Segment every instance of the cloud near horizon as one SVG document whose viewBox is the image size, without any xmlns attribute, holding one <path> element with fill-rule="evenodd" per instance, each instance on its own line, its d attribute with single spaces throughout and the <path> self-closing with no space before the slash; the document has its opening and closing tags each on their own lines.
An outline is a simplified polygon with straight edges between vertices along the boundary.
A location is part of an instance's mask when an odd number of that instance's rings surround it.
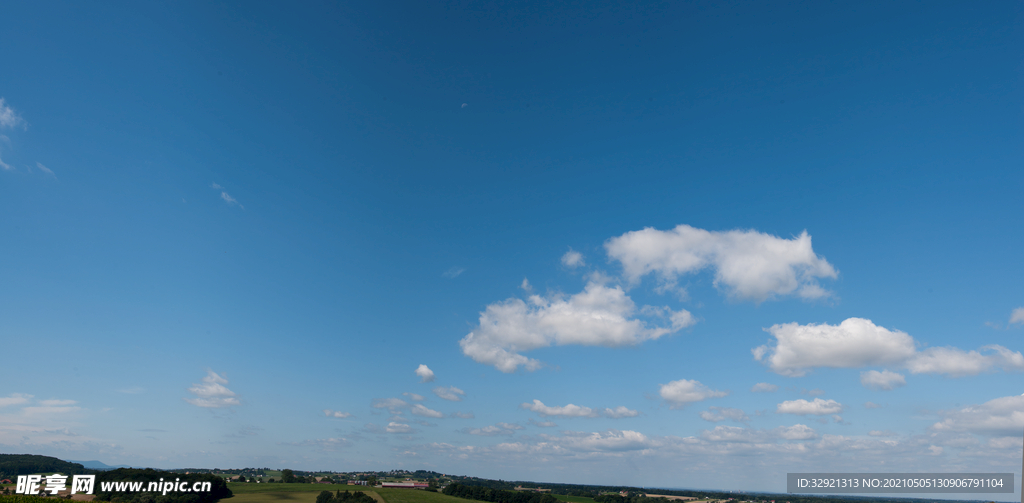
<svg viewBox="0 0 1024 503">
<path fill-rule="evenodd" d="M 865 318 L 848 318 L 838 325 L 820 324 L 801 325 L 796 323 L 777 324 L 766 329 L 775 339 L 774 344 L 762 345 L 751 350 L 756 360 L 766 363 L 774 373 L 791 377 L 800 377 L 816 367 L 837 368 L 857 368 L 869 366 L 904 368 L 915 374 L 929 373 L 960 377 L 973 375 L 1001 368 L 1005 370 L 1024 370 L 1024 355 L 998 345 L 983 346 L 980 350 L 965 351 L 951 347 L 934 347 L 917 351 L 918 343 L 907 333 L 878 326 Z M 885 380 L 887 386 L 897 386 L 902 378 L 901 374 L 872 371 L 866 378 L 865 386 L 880 385 Z"/>
</svg>

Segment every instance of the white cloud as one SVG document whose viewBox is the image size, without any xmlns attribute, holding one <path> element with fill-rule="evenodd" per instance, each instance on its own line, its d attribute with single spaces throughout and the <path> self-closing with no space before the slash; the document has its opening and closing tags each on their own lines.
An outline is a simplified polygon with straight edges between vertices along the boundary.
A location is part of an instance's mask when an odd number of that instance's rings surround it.
<svg viewBox="0 0 1024 503">
<path fill-rule="evenodd" d="M 825 297 L 831 294 L 818 285 L 818 278 L 835 278 L 838 274 L 831 264 L 816 255 L 812 249 L 811 238 L 805 231 L 799 236 L 789 240 L 750 230 L 708 231 L 680 224 L 674 230 L 662 231 L 651 228 L 629 232 L 607 241 L 605 247 L 609 256 L 622 264 L 626 278 L 635 284 L 646 274 L 657 273 L 664 284 L 673 284 L 678 276 L 698 272 L 709 267 L 715 271 L 715 285 L 725 290 L 730 297 L 760 302 L 779 296 L 796 295 L 807 299 Z"/>
<path fill-rule="evenodd" d="M 946 418 L 932 425 L 932 430 L 941 431 L 965 432 L 993 435 L 1008 435 L 1019 436 L 1024 427 L 1024 395 L 1014 395 L 993 399 L 983 404 L 939 413 Z"/>
<path fill-rule="evenodd" d="M 243 209 L 244 208 L 236 199 L 229 195 L 226 191 L 222 191 L 220 195 L 221 198 L 230 205 L 236 205 Z"/>
<path fill-rule="evenodd" d="M 341 418 L 347 418 L 352 417 L 352 414 L 347 412 L 335 411 L 328 409 L 324 409 L 323 411 L 326 417 Z"/>
<path fill-rule="evenodd" d="M 789 401 L 785 401 L 777 405 L 777 413 L 793 414 L 800 415 L 830 415 L 839 413 L 843 411 L 843 406 L 838 402 L 834 400 L 824 400 L 816 397 L 813 401 L 809 401 L 802 399 Z"/>
<path fill-rule="evenodd" d="M 37 168 L 44 172 L 46 174 L 52 177 L 56 178 L 54 172 L 41 163 L 40 162 L 36 162 L 37 166 Z"/>
<path fill-rule="evenodd" d="M 868 432 L 868 436 L 883 437 L 887 437 L 896 436 L 896 433 L 889 430 L 872 430 Z"/>
<path fill-rule="evenodd" d="M 457 267 L 452 267 L 443 273 L 442 276 L 449 278 L 454 278 L 460 275 L 465 272 L 465 268 Z"/>
<path fill-rule="evenodd" d="M 867 409 L 871 409 L 882 408 L 883 406 L 869 401 L 864 403 L 864 407 Z"/>
<path fill-rule="evenodd" d="M 27 127 L 25 121 L 9 106 L 5 102 L 4 98 L 0 98 L 0 128 L 14 128 L 20 126 L 23 128 Z"/>
<path fill-rule="evenodd" d="M 4 407 L 12 405 L 17 405 L 21 404 L 26 403 L 34 396 L 32 395 L 17 393 L 13 393 L 7 397 L 0 397 L 0 407 Z M 0 100 L 0 104 L 2 104 L 2 100 Z"/>
<path fill-rule="evenodd" d="M 813 429 L 803 424 L 798 424 L 788 427 L 781 426 L 775 429 L 774 433 L 780 437 L 787 440 L 805 440 L 817 438 L 818 436 L 817 432 Z"/>
<path fill-rule="evenodd" d="M 561 257 L 562 264 L 570 268 L 574 268 L 585 265 L 584 258 L 582 254 L 571 249 Z"/>
<path fill-rule="evenodd" d="M 772 371 L 779 374 L 794 377 L 802 376 L 815 367 L 850 368 L 869 366 L 885 366 L 906 368 L 913 373 L 937 373 L 958 377 L 976 374 L 1000 368 L 1007 370 L 1024 370 L 1024 355 L 998 345 L 983 346 L 979 351 L 965 351 L 950 347 L 939 347 L 916 351 L 916 340 L 905 332 L 887 329 L 862 318 L 848 318 L 838 325 L 818 324 L 801 325 L 792 323 L 774 325 L 766 330 L 775 337 L 774 345 L 763 345 L 751 350 L 756 360 L 767 362 Z M 895 373 L 890 372 L 890 377 L 898 380 Z"/>
<path fill-rule="evenodd" d="M 906 382 L 905 377 L 901 374 L 886 370 L 880 372 L 875 370 L 869 370 L 871 371 L 861 372 L 861 384 L 868 388 L 878 390 L 891 390 L 895 388 L 905 386 Z"/>
<path fill-rule="evenodd" d="M 551 421 L 536 421 L 534 418 L 529 419 L 529 423 L 536 426 L 544 428 L 553 427 L 557 427 L 558 425 Z"/>
<path fill-rule="evenodd" d="M 481 428 L 467 429 L 463 430 L 464 432 L 472 435 L 485 436 L 513 435 L 515 431 L 524 429 L 524 427 L 517 424 L 501 422 L 494 425 Z"/>
<path fill-rule="evenodd" d="M 432 390 L 434 394 L 443 399 L 451 401 L 461 401 L 466 392 L 453 386 L 446 387 L 436 387 Z"/>
<path fill-rule="evenodd" d="M 1024 370 L 1024 356 L 1019 352 L 1013 352 L 1003 346 L 995 345 L 988 345 L 980 349 L 990 354 L 984 354 L 974 350 L 968 352 L 952 347 L 941 347 L 929 348 L 915 355 L 906 362 L 906 367 L 913 373 L 930 373 L 947 374 L 953 377 L 973 375 L 992 370 L 998 366 L 1006 370 Z"/>
<path fill-rule="evenodd" d="M 10 171 L 14 168 L 8 164 L 4 163 L 1 158 L 0 161 L 0 169 L 2 169 L 6 171 Z"/>
<path fill-rule="evenodd" d="M 1009 324 L 1024 324 L 1024 307 L 1020 307 L 1013 310 L 1010 317 Z"/>
<path fill-rule="evenodd" d="M 693 316 L 686 310 L 674 312 L 666 308 L 645 307 L 639 311 L 630 297 L 619 287 L 610 287 L 591 281 L 583 291 L 567 298 L 561 295 L 546 297 L 531 295 L 528 303 L 515 297 L 489 305 L 480 315 L 478 327 L 459 342 L 463 353 L 478 362 L 495 366 L 498 370 L 508 373 L 513 372 L 520 366 L 532 371 L 540 367 L 542 363 L 519 353 L 553 345 L 618 346 L 635 345 L 673 333 L 695 323 Z M 654 317 L 664 318 L 665 326 L 648 326 L 647 322 L 635 317 L 639 312 Z"/>
<path fill-rule="evenodd" d="M 761 382 L 754 385 L 750 390 L 752 392 L 767 393 L 774 392 L 778 390 L 778 386 L 773 384 Z"/>
<path fill-rule="evenodd" d="M 208 370 L 207 376 L 202 379 L 202 384 L 195 384 L 187 390 L 198 398 L 184 398 L 187 402 L 200 407 L 209 408 L 222 408 L 241 404 L 240 403 L 235 393 L 226 387 L 228 380 L 211 370 Z"/>
<path fill-rule="evenodd" d="M 413 431 L 410 425 L 401 423 L 393 422 L 389 422 L 389 423 L 385 430 L 389 433 L 410 433 Z"/>
<path fill-rule="evenodd" d="M 687 380 L 683 379 L 660 385 L 659 393 L 662 398 L 671 404 L 671 408 L 680 408 L 690 403 L 701 401 L 710 398 L 727 396 L 728 392 L 724 391 L 712 390 L 696 380 Z"/>
<path fill-rule="evenodd" d="M 889 330 L 875 325 L 869 320 L 858 318 L 849 318 L 838 325 L 816 324 L 800 325 L 796 323 L 778 324 L 766 329 L 776 340 L 774 347 L 762 346 L 753 350 L 756 360 L 764 360 L 767 356 L 767 362 L 773 371 L 782 375 L 797 377 L 803 375 L 813 367 L 851 368 L 872 365 L 900 364 L 915 353 L 914 339 L 904 332 L 896 330 Z"/>
<path fill-rule="evenodd" d="M 705 420 L 711 422 L 718 422 L 726 420 L 731 420 L 737 422 L 748 422 L 751 418 L 740 409 L 725 407 L 721 407 L 711 406 L 708 411 L 703 411 L 700 413 L 700 417 Z"/>
<path fill-rule="evenodd" d="M 604 432 L 594 432 L 590 433 L 578 432 L 565 432 L 562 438 L 558 439 L 559 444 L 565 448 L 576 451 L 587 451 L 594 452 L 606 451 L 614 452 L 640 450 L 653 446 L 654 442 L 645 435 L 639 432 L 628 430 L 617 430 L 611 429 Z"/>
<path fill-rule="evenodd" d="M 416 404 L 412 406 L 412 407 L 410 412 L 414 415 L 425 417 L 437 418 L 441 418 L 445 417 L 444 414 L 438 411 L 430 409 L 426 407 L 421 404 Z"/>
<path fill-rule="evenodd" d="M 475 415 L 471 412 L 462 412 L 456 411 L 458 412 L 452 412 L 451 417 L 466 419 L 471 419 L 475 418 Z"/>
<path fill-rule="evenodd" d="M 532 403 L 522 403 L 519 407 L 535 412 L 543 417 L 555 416 L 562 417 L 598 417 L 598 412 L 588 407 L 578 406 L 573 404 L 569 404 L 565 406 L 547 406 L 535 398 Z"/>
<path fill-rule="evenodd" d="M 410 400 L 417 401 L 423 401 L 425 398 L 421 395 L 415 393 L 405 392 L 404 391 L 403 396 L 408 396 Z"/>
<path fill-rule="evenodd" d="M 635 417 L 640 414 L 638 411 L 629 409 L 624 406 L 619 406 L 613 409 L 611 408 L 604 408 L 601 412 L 602 415 L 609 418 L 618 418 Z"/>
<path fill-rule="evenodd" d="M 210 187 L 214 189 L 220 189 L 224 188 L 220 185 L 214 182 L 212 183 L 211 183 Z"/>
<path fill-rule="evenodd" d="M 419 382 L 432 382 L 435 378 L 435 373 L 424 364 L 420 364 L 416 370 L 415 369 L 415 374 L 420 377 L 421 381 Z"/>
<path fill-rule="evenodd" d="M 371 405 L 373 408 L 386 409 L 393 414 L 399 414 L 398 410 L 404 408 L 408 407 L 408 403 L 403 400 L 396 398 L 387 398 L 385 399 L 373 399 Z"/>
</svg>

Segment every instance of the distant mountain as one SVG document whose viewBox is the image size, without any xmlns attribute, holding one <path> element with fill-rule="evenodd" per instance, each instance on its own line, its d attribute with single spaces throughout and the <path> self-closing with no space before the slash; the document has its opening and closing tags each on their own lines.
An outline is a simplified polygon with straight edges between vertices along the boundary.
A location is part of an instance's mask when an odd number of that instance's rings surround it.
<svg viewBox="0 0 1024 503">
<path fill-rule="evenodd" d="M 77 463 L 82 465 L 86 468 L 94 470 L 100 470 L 104 471 L 117 469 L 120 468 L 131 468 L 127 465 L 115 465 L 117 466 L 108 465 L 97 460 L 87 461 L 81 461 L 67 460 L 67 462 L 72 463 Z"/>
<path fill-rule="evenodd" d="M 68 462 L 52 457 L 39 455 L 21 454 L 0 454 L 0 479 L 9 478 L 24 474 L 47 473 L 76 474 L 85 474 L 94 472 L 80 464 Z"/>
</svg>

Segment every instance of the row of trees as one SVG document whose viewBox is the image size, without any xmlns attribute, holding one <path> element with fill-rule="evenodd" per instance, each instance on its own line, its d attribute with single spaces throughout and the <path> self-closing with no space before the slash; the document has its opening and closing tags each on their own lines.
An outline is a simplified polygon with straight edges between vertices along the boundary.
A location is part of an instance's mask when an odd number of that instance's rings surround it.
<svg viewBox="0 0 1024 503">
<path fill-rule="evenodd" d="M 356 491 L 352 492 L 339 490 L 334 495 L 329 491 L 321 491 L 317 497 L 316 503 L 377 503 L 373 498 L 361 491 Z"/>
<path fill-rule="evenodd" d="M 471 486 L 455 483 L 451 483 L 442 492 L 446 495 L 495 503 L 558 503 L 558 499 L 549 494 L 544 494 L 533 492 L 495 489 L 479 486 Z"/>
</svg>

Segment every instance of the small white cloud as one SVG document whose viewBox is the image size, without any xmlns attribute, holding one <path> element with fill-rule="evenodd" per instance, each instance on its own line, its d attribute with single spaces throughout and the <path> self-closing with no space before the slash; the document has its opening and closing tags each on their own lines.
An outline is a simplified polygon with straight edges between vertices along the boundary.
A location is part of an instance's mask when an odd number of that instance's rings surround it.
<svg viewBox="0 0 1024 503">
<path fill-rule="evenodd" d="M 521 408 L 535 412 L 544 417 L 552 416 L 567 417 L 597 417 L 598 413 L 591 408 L 569 404 L 565 406 L 547 406 L 535 398 L 532 403 L 521 403 Z"/>
<path fill-rule="evenodd" d="M 868 432 L 868 436 L 883 437 L 887 437 L 896 436 L 896 433 L 889 430 L 873 430 Z"/>
<path fill-rule="evenodd" d="M 781 426 L 773 430 L 773 432 L 780 437 L 787 440 L 807 440 L 817 438 L 818 436 L 817 432 L 813 429 L 803 424 L 798 424 L 788 427 Z"/>
<path fill-rule="evenodd" d="M 475 415 L 471 412 L 457 412 L 459 411 L 451 413 L 451 417 L 465 419 L 471 419 L 475 418 Z"/>
<path fill-rule="evenodd" d="M 571 268 L 576 268 L 585 265 L 584 256 L 580 253 L 569 248 L 571 249 L 561 257 L 561 263 L 565 266 Z"/>
<path fill-rule="evenodd" d="M 680 408 L 685 406 L 690 403 L 701 401 L 709 398 L 722 397 L 728 395 L 727 391 L 712 390 L 696 380 L 687 380 L 683 379 L 660 385 L 659 393 L 661 397 L 669 403 L 671 408 Z"/>
<path fill-rule="evenodd" d="M 604 416 L 610 418 L 620 418 L 635 417 L 640 414 L 638 411 L 629 409 L 624 406 L 619 406 L 613 409 L 611 408 L 604 408 L 601 413 Z"/>
<path fill-rule="evenodd" d="M 403 396 L 407 396 L 410 400 L 415 401 L 423 401 L 425 398 L 421 395 L 415 393 L 405 392 L 404 391 Z"/>
<path fill-rule="evenodd" d="M 709 231 L 685 225 L 680 225 L 671 230 L 661 231 L 651 228 L 629 232 L 609 240 L 604 244 L 609 257 L 621 263 L 627 280 L 635 283 L 647 274 L 656 273 L 664 284 L 674 284 L 678 276 L 695 273 L 709 268 L 715 271 L 714 286 L 724 289 L 730 297 L 760 302 L 781 296 L 794 295 L 807 299 L 827 297 L 831 294 L 816 283 L 819 278 L 837 278 L 837 272 L 825 259 L 817 256 L 811 247 L 811 238 L 805 230 L 800 236 L 788 240 L 751 230 Z"/>
<path fill-rule="evenodd" d="M 208 370 L 207 376 L 203 378 L 203 384 L 195 384 L 187 390 L 198 398 L 184 398 L 187 402 L 200 407 L 209 408 L 222 408 L 241 404 L 240 403 L 235 393 L 226 387 L 228 380 L 211 370 Z"/>
<path fill-rule="evenodd" d="M 535 426 L 542 427 L 542 428 L 557 427 L 558 425 L 551 421 L 536 421 L 534 418 L 529 419 L 529 423 Z"/>
<path fill-rule="evenodd" d="M 433 371 L 428 367 L 424 364 L 420 364 L 415 371 L 415 374 L 420 377 L 422 383 L 431 382 L 435 379 L 435 375 Z"/>
<path fill-rule="evenodd" d="M 1009 322 L 1011 324 L 1024 324 L 1024 307 L 1020 307 L 1013 310 L 1010 317 Z"/>
<path fill-rule="evenodd" d="M 0 397 L 0 407 L 4 407 L 12 405 L 19 405 L 28 402 L 34 396 L 32 395 L 18 393 L 14 393 L 6 397 Z M 2 105 L 2 100 L 0 100 L 0 105 Z"/>
<path fill-rule="evenodd" d="M 514 434 L 515 430 L 521 430 L 525 428 L 517 424 L 505 423 L 501 422 L 494 425 L 481 428 L 465 429 L 464 432 L 472 435 L 485 436 L 512 435 Z"/>
<path fill-rule="evenodd" d="M 438 411 L 430 409 L 426 407 L 421 404 L 416 404 L 412 406 L 412 407 L 410 412 L 414 415 L 425 417 L 436 418 L 443 418 L 444 414 Z"/>
<path fill-rule="evenodd" d="M 863 386 L 870 389 L 879 390 L 890 390 L 907 385 L 904 375 L 886 370 L 880 372 L 872 369 L 871 371 L 861 372 L 860 380 Z"/>
<path fill-rule="evenodd" d="M 457 277 L 462 274 L 465 270 L 465 268 L 457 267 L 452 267 L 443 273 L 442 276 L 448 278 L 453 278 Z"/>
<path fill-rule="evenodd" d="M 46 174 L 52 177 L 56 178 L 54 172 L 41 163 L 37 161 L 37 168 L 39 169 Z"/>
<path fill-rule="evenodd" d="M 864 403 L 864 407 L 867 409 L 871 409 L 882 408 L 883 406 L 869 401 Z"/>
<path fill-rule="evenodd" d="M 401 423 L 394 422 L 390 422 L 386 428 L 387 433 L 411 433 L 412 429 L 410 425 Z"/>
<path fill-rule="evenodd" d="M 436 387 L 432 390 L 436 396 L 449 401 L 461 401 L 466 392 L 453 386 L 448 387 Z"/>
<path fill-rule="evenodd" d="M 408 407 L 408 403 L 403 400 L 396 398 L 388 398 L 384 399 L 373 399 L 371 405 L 373 408 L 386 409 L 393 414 L 399 414 L 398 410 Z"/>
<path fill-rule="evenodd" d="M 460 108 L 465 108 L 469 105 L 466 103 L 462 103 Z"/>
<path fill-rule="evenodd" d="M 789 401 L 785 401 L 777 405 L 777 413 L 793 414 L 800 415 L 831 415 L 839 413 L 843 411 L 843 406 L 838 402 L 834 400 L 824 400 L 816 397 L 813 401 L 809 401 L 802 399 Z"/>
<path fill-rule="evenodd" d="M 20 126 L 24 129 L 28 126 L 23 119 L 9 106 L 5 102 L 4 98 L 0 98 L 0 128 L 15 128 Z"/>
<path fill-rule="evenodd" d="M 336 411 L 328 409 L 324 409 L 323 412 L 326 417 L 341 418 L 346 418 L 353 417 L 351 413 Z"/>
<path fill-rule="evenodd" d="M 754 385 L 750 390 L 752 392 L 763 393 L 767 393 L 774 392 L 778 390 L 778 386 L 773 384 L 761 382 Z"/>
<path fill-rule="evenodd" d="M 527 278 L 524 278 L 520 286 L 521 289 L 527 292 L 532 292 L 532 286 L 529 282 Z"/>
<path fill-rule="evenodd" d="M 721 407 L 711 406 L 708 411 L 703 411 L 700 413 L 700 417 L 705 420 L 711 422 L 718 422 L 726 420 L 730 420 L 743 423 L 750 421 L 750 417 L 740 409 L 725 407 Z"/>
<path fill-rule="evenodd" d="M 211 183 L 210 187 L 214 189 L 220 189 L 224 188 L 220 185 L 214 182 L 215 183 Z"/>
<path fill-rule="evenodd" d="M 245 208 L 234 198 L 224 191 L 222 191 L 220 197 L 226 202 L 231 205 L 236 205 L 243 209 Z"/>
</svg>

